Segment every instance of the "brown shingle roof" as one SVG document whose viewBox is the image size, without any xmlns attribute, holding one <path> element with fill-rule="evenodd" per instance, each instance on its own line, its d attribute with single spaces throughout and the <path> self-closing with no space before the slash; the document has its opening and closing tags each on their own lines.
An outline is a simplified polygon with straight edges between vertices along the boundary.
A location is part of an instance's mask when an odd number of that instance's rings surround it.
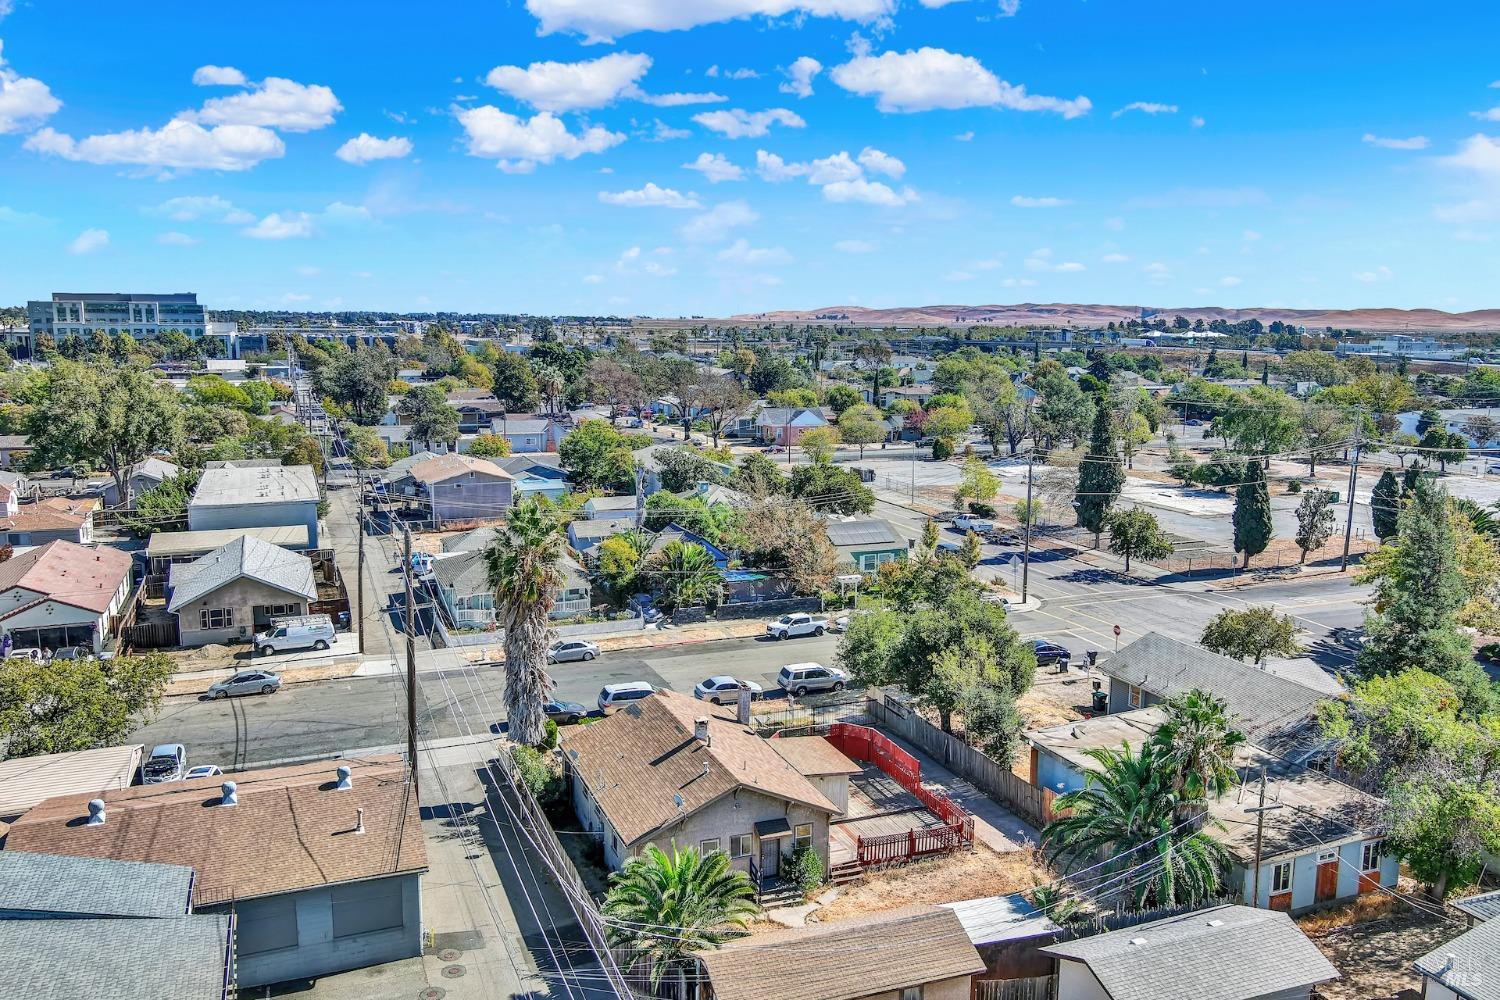
<svg viewBox="0 0 1500 1000">
<path fill-rule="evenodd" d="M 505 480 L 514 478 L 503 469 L 488 460 L 454 453 L 449 453 L 425 460 L 412 466 L 409 473 L 415 481 L 427 483 L 444 482 L 458 476 L 473 472 Z"/>
<path fill-rule="evenodd" d="M 986 968 L 954 911 L 940 907 L 916 906 L 847 920 L 739 939 L 715 951 L 697 953 L 712 981 L 715 1000 L 839 1000 L 893 993 L 905 988 L 970 975 Z"/>
<path fill-rule="evenodd" d="M 93 826 L 83 824 L 91 794 L 60 796 L 39 804 L 10 826 L 5 849 L 111 859 L 188 865 L 195 868 L 194 905 L 201 906 L 377 877 L 426 871 L 427 862 L 417 804 L 410 791 L 401 757 L 353 758 L 245 772 L 229 776 L 237 785 L 238 806 L 221 806 L 221 777 L 133 787 L 105 793 L 106 823 Z M 333 791 L 339 764 L 352 768 L 352 789 Z M 358 808 L 362 808 L 365 833 L 354 833 Z"/>
<path fill-rule="evenodd" d="M 47 500 L 20 506 L 16 514 L 0 518 L 0 529 L 12 531 L 57 530 L 77 529 L 82 526 L 92 511 L 94 500 L 85 504 L 63 498 L 52 498 Z"/>
<path fill-rule="evenodd" d="M 806 776 L 814 776 L 861 773 L 861 767 L 834 747 L 828 740 L 820 736 L 780 737 L 772 739 L 770 743 L 798 772 Z"/>
<path fill-rule="evenodd" d="M 106 611 L 130 570 L 131 559 L 128 554 L 106 547 L 95 549 L 64 540 L 55 540 L 0 564 L 0 594 L 17 587 L 36 592 L 69 605 L 98 613 Z"/>
<path fill-rule="evenodd" d="M 591 726 L 567 728 L 561 739 L 567 758 L 625 844 L 632 844 L 739 788 L 748 788 L 775 798 L 793 801 L 833 814 L 839 809 L 765 741 L 725 712 L 671 691 L 660 691 Z M 695 719 L 708 718 L 710 741 L 707 746 L 694 739 Z M 674 798 L 680 794 L 685 804 L 679 810 Z"/>
</svg>

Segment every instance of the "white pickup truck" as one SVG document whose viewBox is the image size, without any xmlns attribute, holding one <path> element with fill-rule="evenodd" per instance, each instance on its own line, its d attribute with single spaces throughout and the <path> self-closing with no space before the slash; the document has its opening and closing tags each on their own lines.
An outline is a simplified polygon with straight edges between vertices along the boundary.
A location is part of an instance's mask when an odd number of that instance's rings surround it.
<svg viewBox="0 0 1500 1000">
<path fill-rule="evenodd" d="M 826 618 L 816 617 L 807 613 L 784 614 L 780 619 L 767 623 L 766 634 L 773 639 L 782 640 L 792 637 L 824 635 L 829 626 Z"/>
</svg>

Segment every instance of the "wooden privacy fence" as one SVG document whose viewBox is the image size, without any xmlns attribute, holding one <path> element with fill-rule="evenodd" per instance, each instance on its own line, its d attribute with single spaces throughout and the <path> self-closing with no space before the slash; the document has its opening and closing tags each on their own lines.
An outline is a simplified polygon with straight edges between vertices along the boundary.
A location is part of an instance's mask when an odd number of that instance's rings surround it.
<svg viewBox="0 0 1500 1000">
<path fill-rule="evenodd" d="M 922 748 L 946 768 L 966 779 L 987 795 L 1005 805 L 1020 818 L 1034 827 L 1041 827 L 1045 822 L 1042 791 L 1011 771 L 1007 762 L 997 761 L 932 725 L 890 693 L 872 687 L 867 694 L 866 711 L 875 721 L 898 736 Z"/>
<path fill-rule="evenodd" d="M 974 1000 L 1054 1000 L 1056 994 L 1057 976 L 1046 976 L 1007 980 L 981 980 L 974 984 Z"/>
</svg>

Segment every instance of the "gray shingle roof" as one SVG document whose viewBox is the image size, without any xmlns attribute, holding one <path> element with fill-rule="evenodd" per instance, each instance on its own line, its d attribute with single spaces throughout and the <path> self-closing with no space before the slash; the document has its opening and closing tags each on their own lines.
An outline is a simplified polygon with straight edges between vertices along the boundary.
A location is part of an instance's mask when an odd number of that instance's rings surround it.
<svg viewBox="0 0 1500 1000">
<path fill-rule="evenodd" d="M 1190 997 L 1194 1000 L 1252 1000 L 1337 979 L 1340 974 L 1285 913 L 1229 904 L 1040 949 L 1042 953 L 1084 962 L 1113 1000 L 1161 1000 L 1166 997 Z"/>
<path fill-rule="evenodd" d="M 881 519 L 868 518 L 849 521 L 829 520 L 826 525 L 829 540 L 836 547 L 845 547 L 857 545 L 883 545 L 895 547 L 906 545 L 905 541 L 888 521 Z"/>
<path fill-rule="evenodd" d="M 242 536 L 190 563 L 173 565 L 170 576 L 172 592 L 168 611 L 175 613 L 183 606 L 210 594 L 234 580 L 249 578 L 283 591 L 313 600 L 318 597 L 311 562 L 307 557 L 249 535 Z"/>
<path fill-rule="evenodd" d="M 17 851 L 0 851 L 0 911 L 22 911 L 36 915 L 111 917 L 170 918 L 188 913 L 194 873 L 192 867 Z"/>
<path fill-rule="evenodd" d="M 1225 699 L 1228 708 L 1252 741 L 1275 751 L 1280 741 L 1306 721 L 1318 703 L 1329 698 L 1328 694 L 1190 644 L 1152 632 L 1129 644 L 1101 665 L 1102 672 L 1162 698 L 1171 698 L 1198 687 Z"/>
<path fill-rule="evenodd" d="M 219 913 L 154 920 L 122 919 L 74 919 L 0 920 L 0 996 L 24 997 L 28 1000 L 74 1000 L 83 997 L 128 995 L 133 1000 L 220 1000 L 224 995 L 230 917 Z"/>
<path fill-rule="evenodd" d="M 1500 920 L 1488 920 L 1416 960 L 1413 964 L 1418 971 L 1457 993 L 1466 1000 L 1500 1000 Z"/>
<path fill-rule="evenodd" d="M 458 554 L 435 559 L 432 564 L 432 575 L 441 586 L 453 588 L 459 596 L 467 596 L 490 591 L 487 577 L 488 569 L 483 546 L 475 549 L 465 550 Z M 580 566 L 570 557 L 565 556 L 558 561 L 558 568 L 563 577 L 561 589 L 574 589 L 588 586 L 588 578 Z"/>
</svg>

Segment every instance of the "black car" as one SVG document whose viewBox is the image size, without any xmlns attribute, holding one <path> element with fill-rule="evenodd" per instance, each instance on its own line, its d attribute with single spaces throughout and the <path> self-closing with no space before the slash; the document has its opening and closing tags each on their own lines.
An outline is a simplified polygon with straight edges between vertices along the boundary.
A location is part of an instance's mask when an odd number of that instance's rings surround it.
<svg viewBox="0 0 1500 1000">
<path fill-rule="evenodd" d="M 555 700 L 549 700 L 544 707 L 544 711 L 549 719 L 561 725 L 574 724 L 588 714 L 588 709 L 580 703 Z"/>
<path fill-rule="evenodd" d="M 1039 666 L 1043 666 L 1060 663 L 1064 666 L 1069 664 L 1071 657 L 1070 651 L 1062 646 L 1047 640 L 1037 639 L 1032 641 L 1037 662 Z"/>
</svg>

